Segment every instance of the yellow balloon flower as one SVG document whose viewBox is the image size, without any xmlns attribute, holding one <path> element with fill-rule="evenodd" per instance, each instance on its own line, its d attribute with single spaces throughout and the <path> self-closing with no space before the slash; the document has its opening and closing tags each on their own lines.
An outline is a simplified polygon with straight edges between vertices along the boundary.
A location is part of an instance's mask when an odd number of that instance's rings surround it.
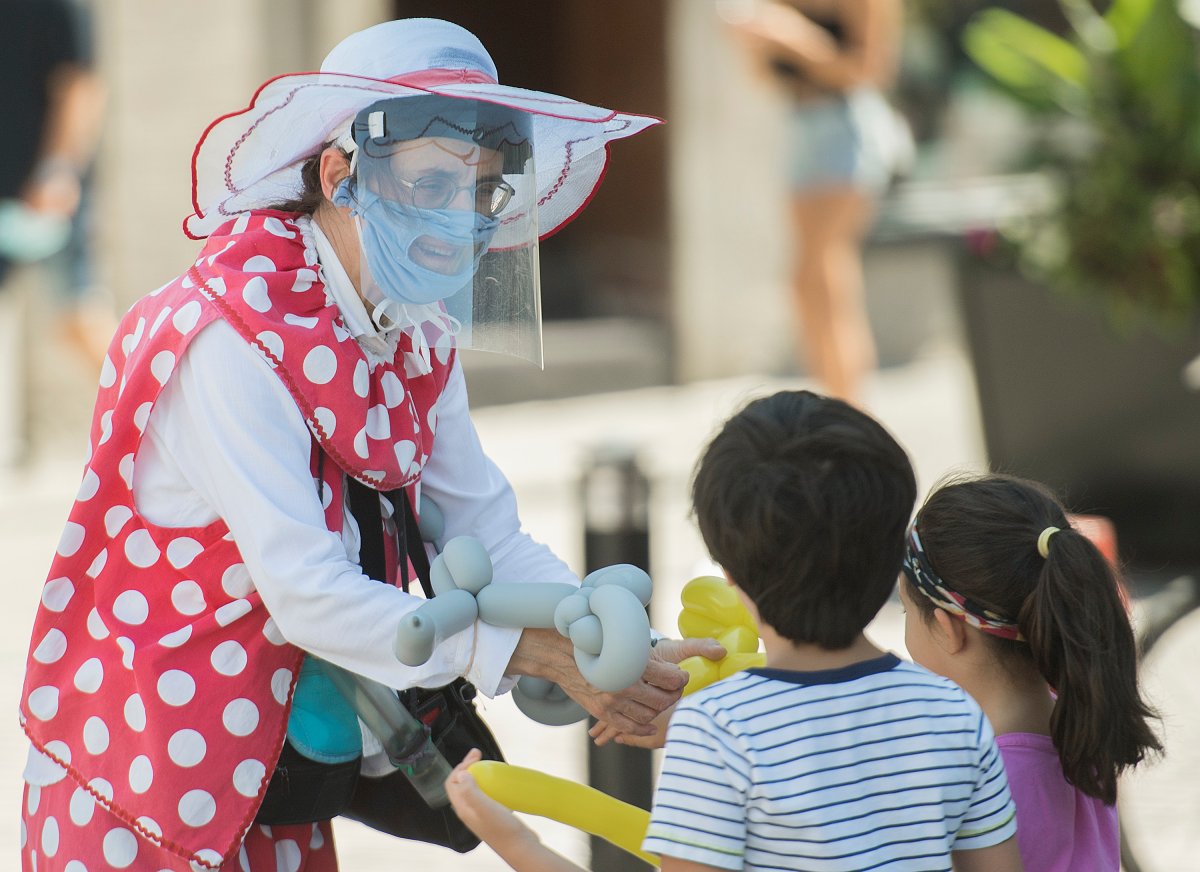
<svg viewBox="0 0 1200 872">
<path fill-rule="evenodd" d="M 685 695 L 744 669 L 765 666 L 765 655 L 758 652 L 759 638 L 758 627 L 732 587 L 725 579 L 715 576 L 700 576 L 688 582 L 680 595 L 683 607 L 678 620 L 679 629 L 684 638 L 712 637 L 716 639 L 726 648 L 727 654 L 721 661 L 712 661 L 702 657 L 687 658 L 678 664 L 689 674 L 689 680 L 683 691 Z"/>
</svg>

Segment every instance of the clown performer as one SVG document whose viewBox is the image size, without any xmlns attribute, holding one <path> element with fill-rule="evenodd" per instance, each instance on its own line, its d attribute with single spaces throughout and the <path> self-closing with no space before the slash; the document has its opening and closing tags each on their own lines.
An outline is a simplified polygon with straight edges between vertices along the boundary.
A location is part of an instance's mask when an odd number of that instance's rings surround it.
<svg viewBox="0 0 1200 872">
<path fill-rule="evenodd" d="M 393 688 L 438 687 L 462 676 L 491 697 L 523 675 L 554 681 L 599 721 L 633 734 L 650 734 L 653 719 L 678 699 L 688 677 L 676 664 L 716 643 L 660 640 L 641 679 L 624 692 L 600 692 L 578 674 L 570 642 L 552 629 L 503 629 L 478 622 L 440 642 L 423 666 L 405 666 L 391 653 L 397 626 L 424 601 L 395 586 L 397 547 L 382 578 L 359 568 L 360 543 L 398 526 L 387 494 L 401 493 L 414 511 L 428 499 L 444 514 L 444 537 L 470 535 L 482 542 L 494 565 L 494 582 L 580 582 L 561 560 L 522 531 L 511 487 L 481 449 L 470 415 L 457 348 L 489 349 L 541 362 L 537 243 L 579 213 L 603 176 L 609 143 L 657 123 L 553 95 L 498 85 L 494 62 L 474 35 L 446 21 L 416 19 L 385 22 L 345 38 L 317 72 L 282 75 L 261 86 L 246 109 L 216 119 L 201 136 L 193 161 L 193 208 L 183 229 L 205 245 L 186 273 L 138 301 L 122 321 L 104 363 L 83 480 L 43 592 L 32 639 L 19 717 L 33 745 L 26 771 L 20 851 L 23 870 L 276 870 L 335 870 L 337 865 L 329 819 L 267 827 L 255 820 L 284 745 L 304 663 L 316 657 Z M 364 484 L 378 510 L 373 529 L 357 520 L 350 505 Z"/>
</svg>

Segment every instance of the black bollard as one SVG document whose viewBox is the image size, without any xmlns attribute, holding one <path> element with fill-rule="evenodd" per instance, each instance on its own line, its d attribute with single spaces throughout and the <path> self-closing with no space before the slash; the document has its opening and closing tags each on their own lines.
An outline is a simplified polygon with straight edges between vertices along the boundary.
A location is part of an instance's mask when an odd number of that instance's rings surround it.
<svg viewBox="0 0 1200 872">
<path fill-rule="evenodd" d="M 587 572 L 618 563 L 631 564 L 649 572 L 649 482 L 637 463 L 635 450 L 628 445 L 607 445 L 593 451 L 583 478 L 581 491 L 584 526 L 584 556 Z M 615 798 L 649 810 L 654 790 L 651 751 L 612 743 L 600 748 L 588 739 L 588 778 L 591 786 Z M 627 872 L 631 870 L 653 870 L 651 866 L 603 839 L 593 836 L 590 840 L 592 872 Z"/>
</svg>

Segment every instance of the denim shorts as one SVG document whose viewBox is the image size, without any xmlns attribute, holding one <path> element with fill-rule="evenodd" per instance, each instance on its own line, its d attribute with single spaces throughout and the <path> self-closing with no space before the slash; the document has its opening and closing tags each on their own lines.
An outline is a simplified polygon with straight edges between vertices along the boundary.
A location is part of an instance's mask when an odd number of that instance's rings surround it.
<svg viewBox="0 0 1200 872">
<path fill-rule="evenodd" d="M 811 191 L 826 187 L 850 186 L 874 194 L 881 193 L 902 164 L 906 153 L 911 149 L 911 140 L 904 124 L 878 92 L 871 89 L 861 89 L 845 94 L 796 104 L 791 111 L 787 126 L 787 177 L 793 192 Z"/>
</svg>

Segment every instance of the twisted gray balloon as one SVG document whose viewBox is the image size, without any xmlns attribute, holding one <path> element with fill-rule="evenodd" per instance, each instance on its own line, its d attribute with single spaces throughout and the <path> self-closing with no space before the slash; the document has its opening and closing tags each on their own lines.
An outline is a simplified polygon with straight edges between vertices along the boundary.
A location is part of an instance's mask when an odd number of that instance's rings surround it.
<svg viewBox="0 0 1200 872">
<path fill-rule="evenodd" d="M 437 644 L 479 620 L 505 628 L 553 628 L 573 642 L 575 660 L 582 676 L 600 691 L 617 692 L 634 684 L 644 672 L 650 653 L 650 628 L 646 608 L 653 588 L 648 574 L 633 565 L 619 564 L 602 568 L 585 577 L 580 587 L 563 583 L 532 583 L 516 582 L 492 585 L 492 563 L 481 543 L 472 537 L 460 536 L 449 540 L 430 565 L 430 582 L 436 595 L 401 620 L 393 647 L 399 661 L 414 667 L 427 662 Z M 514 701 L 528 717 L 552 725 L 571 723 L 583 718 L 587 713 L 550 681 L 524 676 L 514 690 Z M 430 510 L 423 500 L 422 517 Z"/>
</svg>

